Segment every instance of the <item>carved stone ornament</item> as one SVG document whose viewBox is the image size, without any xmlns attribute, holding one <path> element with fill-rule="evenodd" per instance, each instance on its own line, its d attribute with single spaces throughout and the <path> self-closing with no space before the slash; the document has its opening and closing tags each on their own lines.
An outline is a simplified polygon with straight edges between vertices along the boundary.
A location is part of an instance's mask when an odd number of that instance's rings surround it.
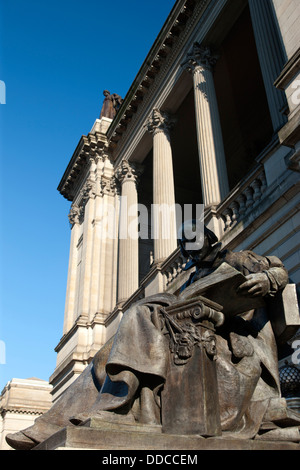
<svg viewBox="0 0 300 470">
<path fill-rule="evenodd" d="M 80 192 L 81 200 L 82 203 L 85 204 L 89 198 L 95 196 L 96 192 L 96 186 L 95 182 L 91 180 L 87 180 Z"/>
<path fill-rule="evenodd" d="M 102 177 L 100 183 L 102 195 L 114 196 L 117 194 L 118 194 L 119 189 L 117 183 L 115 175 L 110 178 L 106 177 Z"/>
<path fill-rule="evenodd" d="M 143 169 L 141 166 L 135 163 L 126 161 L 127 160 L 123 160 L 120 165 L 116 170 L 115 175 L 116 177 L 120 182 L 122 184 L 127 181 L 132 181 L 136 183 L 137 184 L 140 176 L 141 176 Z"/>
<path fill-rule="evenodd" d="M 179 365 L 186 364 L 188 360 L 192 357 L 193 353 L 195 347 L 203 347 L 210 359 L 215 359 L 216 351 L 216 342 L 214 332 L 214 326 L 219 326 L 224 322 L 224 317 L 220 310 L 213 309 L 211 305 L 207 304 L 207 298 L 202 302 L 198 298 L 196 302 L 187 302 L 177 307 L 176 306 L 169 309 L 161 309 L 161 313 L 164 321 L 165 331 L 170 337 L 170 349 L 174 356 L 174 364 Z M 214 308 L 219 306 L 213 305 Z"/>
<path fill-rule="evenodd" d="M 107 146 L 104 147 L 96 150 L 94 154 L 91 157 L 97 166 L 98 162 L 104 162 L 109 158 Z"/>
<path fill-rule="evenodd" d="M 161 111 L 157 108 L 154 108 L 145 126 L 147 128 L 148 132 L 153 133 L 161 132 L 168 133 L 174 125 L 176 121 L 175 117 L 166 112 Z"/>
<path fill-rule="evenodd" d="M 218 60 L 218 56 L 213 54 L 208 46 L 204 46 L 195 41 L 193 48 L 191 52 L 187 54 L 187 59 L 183 62 L 182 67 L 186 69 L 189 72 L 193 72 L 199 67 L 203 68 L 207 70 L 212 70 Z"/>
<path fill-rule="evenodd" d="M 68 216 L 70 224 L 73 225 L 80 222 L 81 212 L 81 211 L 80 207 L 76 205 L 72 205 Z"/>
<path fill-rule="evenodd" d="M 196 325 L 187 323 L 178 328 L 178 323 L 176 326 L 169 323 L 170 330 L 173 327 L 178 330 L 177 332 L 173 331 L 171 338 L 171 342 L 170 347 L 171 351 L 174 355 L 174 363 L 178 365 L 182 365 L 187 363 L 188 359 L 192 357 L 194 348 L 195 346 L 199 347 L 203 346 L 209 356 L 215 357 L 216 351 L 216 342 L 214 333 L 208 329 L 201 335 L 200 330 Z"/>
</svg>

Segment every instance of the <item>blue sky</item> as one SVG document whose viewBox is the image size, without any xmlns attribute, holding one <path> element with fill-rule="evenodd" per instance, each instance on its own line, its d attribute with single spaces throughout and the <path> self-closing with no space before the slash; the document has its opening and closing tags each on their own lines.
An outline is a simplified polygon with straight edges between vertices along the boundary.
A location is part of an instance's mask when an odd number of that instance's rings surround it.
<svg viewBox="0 0 300 470">
<path fill-rule="evenodd" d="M 107 89 L 124 97 L 176 0 L 153 0 L 146 2 L 135 0 L 106 2 L 102 0 L 53 0 L 49 2 L 38 0 L 0 0 L 0 79 L 6 83 L 6 104 L 0 104 L 0 267 L 0 346 L 5 344 L 5 357 L 0 358 L 0 391 L 11 378 L 38 377 L 47 381 L 55 369 L 56 355 L 54 349 L 62 335 L 69 250 L 70 230 L 67 217 L 70 204 L 58 192 L 56 188 L 82 134 L 87 134 L 99 115 L 103 100 L 102 90 Z"/>
</svg>

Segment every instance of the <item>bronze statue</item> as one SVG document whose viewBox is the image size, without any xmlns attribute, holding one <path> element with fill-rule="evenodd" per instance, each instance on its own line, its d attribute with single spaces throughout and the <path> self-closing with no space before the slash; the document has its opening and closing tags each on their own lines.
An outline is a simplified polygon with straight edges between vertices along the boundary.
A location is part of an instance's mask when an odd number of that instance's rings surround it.
<svg viewBox="0 0 300 470">
<path fill-rule="evenodd" d="M 38 418 L 34 425 L 21 432 L 6 436 L 7 442 L 15 449 L 29 449 L 69 424 L 81 425 L 92 416 L 120 423 L 136 423 L 161 426 L 163 432 L 173 434 L 199 434 L 205 437 L 219 436 L 247 439 L 258 438 L 261 434 L 276 430 L 282 439 L 290 439 L 290 434 L 285 435 L 286 426 L 294 428 L 293 441 L 300 442 L 300 414 L 286 408 L 285 399 L 281 398 L 276 341 L 272 328 L 272 314 L 268 301 L 277 297 L 288 283 L 288 274 L 281 261 L 275 257 L 262 257 L 250 251 L 235 252 L 223 250 L 215 235 L 205 227 L 203 246 L 196 251 L 187 251 L 185 237 L 180 242 L 182 251 L 189 261 L 185 267 L 193 271 L 180 294 L 158 294 L 135 303 L 124 315 L 115 336 L 97 353 L 92 362 L 47 413 Z M 238 279 L 239 284 L 229 296 L 229 290 Z"/>
<path fill-rule="evenodd" d="M 100 115 L 100 118 L 105 117 L 112 119 L 114 118 L 123 101 L 121 97 L 117 94 L 111 94 L 108 90 L 104 90 L 103 92 L 104 98 L 105 96 L 103 103 Z"/>
</svg>

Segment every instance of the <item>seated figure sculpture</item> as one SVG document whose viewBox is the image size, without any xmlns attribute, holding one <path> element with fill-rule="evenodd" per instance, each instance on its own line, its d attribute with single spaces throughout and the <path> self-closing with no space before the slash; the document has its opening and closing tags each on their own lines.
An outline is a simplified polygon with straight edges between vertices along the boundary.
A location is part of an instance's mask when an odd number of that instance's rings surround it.
<svg viewBox="0 0 300 470">
<path fill-rule="evenodd" d="M 222 248 L 213 232 L 205 227 L 203 246 L 195 251 L 187 251 L 186 238 L 180 239 L 182 254 L 189 260 L 184 269 L 193 271 L 182 289 L 182 293 L 216 271 L 224 262 L 245 276 L 245 281 L 238 287 L 239 295 L 249 300 L 250 309 L 233 316 L 224 316 L 221 309 L 216 314 L 213 328 L 209 327 L 204 333 L 207 342 L 213 338 L 213 343 L 207 351 L 215 369 L 216 379 L 213 409 L 217 410 L 220 426 L 214 435 L 248 439 L 257 438 L 264 433 L 279 429 L 280 439 L 284 440 L 286 428 L 293 429 L 292 438 L 296 442 L 300 441 L 300 414 L 286 408 L 285 399 L 281 399 L 276 340 L 271 326 L 272 312 L 266 303 L 263 307 L 252 308 L 251 298 L 274 298 L 288 284 L 288 273 L 279 258 L 260 256 L 250 251 L 233 252 Z M 122 423 L 135 423 L 162 426 L 163 432 L 168 399 L 172 393 L 169 385 L 172 381 L 170 363 L 170 358 L 174 352 L 170 346 L 170 329 L 166 328 L 173 320 L 165 313 L 179 303 L 180 295 L 164 293 L 142 299 L 131 306 L 124 314 L 116 333 L 96 355 L 90 364 L 47 413 L 38 418 L 34 425 L 20 432 L 8 435 L 5 440 L 15 449 L 31 449 L 64 427 L 71 425 L 83 425 L 91 417 Z M 184 352 L 175 365 L 178 371 L 187 366 L 188 356 Z M 187 381 L 195 384 L 200 407 L 202 398 L 196 376 L 188 376 Z M 189 332 L 186 328 L 185 335 L 181 335 L 180 351 L 186 351 L 188 343 L 185 339 Z M 289 431 L 286 440 L 292 439 Z M 178 428 L 178 434 L 185 432 Z M 176 333 L 172 338 L 176 343 Z"/>
</svg>

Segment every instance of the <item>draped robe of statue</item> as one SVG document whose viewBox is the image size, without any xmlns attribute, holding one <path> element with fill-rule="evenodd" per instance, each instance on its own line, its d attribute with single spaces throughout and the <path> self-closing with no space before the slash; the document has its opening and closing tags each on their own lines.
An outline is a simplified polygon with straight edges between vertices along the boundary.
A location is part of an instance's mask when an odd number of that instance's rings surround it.
<svg viewBox="0 0 300 470">
<path fill-rule="evenodd" d="M 160 309 L 177 301 L 176 295 L 165 293 L 146 298 L 136 303 L 125 312 L 115 335 L 96 355 L 92 362 L 47 413 L 38 418 L 35 424 L 22 432 L 25 442 L 24 447 L 40 442 L 72 422 L 77 424 L 87 418 L 95 415 L 118 421 L 136 422 L 148 424 L 161 424 L 162 391 L 168 378 L 169 337 L 163 332 L 163 323 Z M 262 308 L 246 312 L 232 318 L 226 318 L 224 324 L 216 331 L 216 362 L 222 434 L 242 438 L 254 438 L 258 432 L 263 421 L 272 417 L 272 403 L 280 403 L 280 389 L 276 341 L 271 326 L 272 311 Z M 224 261 L 246 275 L 263 272 L 267 274 L 271 286 L 266 297 L 274 297 L 288 282 L 287 272 L 279 259 L 275 257 L 261 257 L 250 251 L 236 252 L 221 250 L 220 244 L 216 244 L 210 253 L 189 279 L 188 285 L 213 272 Z M 9 435 L 6 440 L 14 447 L 18 447 L 16 435 Z"/>
<path fill-rule="evenodd" d="M 122 99 L 120 95 L 113 93 L 112 95 L 108 90 L 104 90 L 103 94 L 105 98 L 103 102 L 102 107 L 100 114 L 100 119 L 103 117 L 110 118 L 108 119 L 113 119 L 122 103 Z"/>
</svg>

